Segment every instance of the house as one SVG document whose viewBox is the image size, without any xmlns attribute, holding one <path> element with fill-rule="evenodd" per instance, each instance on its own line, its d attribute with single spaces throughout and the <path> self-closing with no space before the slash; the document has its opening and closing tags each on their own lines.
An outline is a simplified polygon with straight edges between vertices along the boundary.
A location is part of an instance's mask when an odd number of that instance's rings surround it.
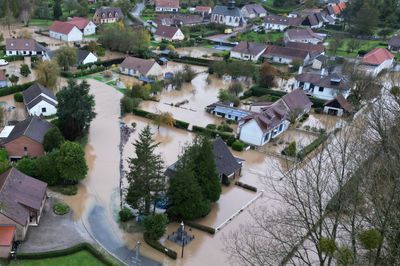
<svg viewBox="0 0 400 266">
<path fill-rule="evenodd" d="M 158 12 L 178 12 L 180 8 L 180 5 L 179 0 L 155 0 L 155 11 Z"/>
<path fill-rule="evenodd" d="M 167 26 L 159 25 L 157 28 L 155 33 L 154 34 L 154 39 L 159 42 L 163 41 L 161 40 L 175 41 L 179 41 L 184 40 L 185 37 L 181 30 L 177 27 Z"/>
<path fill-rule="evenodd" d="M 337 19 L 340 15 L 347 7 L 346 3 L 345 3 L 341 1 L 337 3 L 329 3 L 327 6 L 327 11 L 330 16 L 335 19 Z"/>
<path fill-rule="evenodd" d="M 49 31 L 49 36 L 52 38 L 64 41 L 71 42 L 77 42 L 82 41 L 83 37 L 83 34 L 81 30 L 80 30 L 74 25 L 67 22 L 58 21 L 54 21 L 52 25 L 50 26 Z"/>
<path fill-rule="evenodd" d="M 91 63 L 94 63 L 98 61 L 98 59 L 96 55 L 95 55 L 91 52 L 87 50 L 77 49 L 77 65 L 83 65 Z"/>
<path fill-rule="evenodd" d="M 284 39 L 285 43 L 289 42 L 293 42 L 308 43 L 317 44 L 323 41 L 325 37 L 321 34 L 314 33 L 310 28 L 295 28 L 293 29 L 289 29 L 285 31 L 284 35 Z"/>
<path fill-rule="evenodd" d="M 327 101 L 324 105 L 324 113 L 331 115 L 337 116 L 350 115 L 354 112 L 354 108 L 353 107 L 342 95 L 338 95 L 338 96 L 331 100 Z"/>
<path fill-rule="evenodd" d="M 295 59 L 301 61 L 303 66 L 309 64 L 311 59 L 309 52 L 308 52 L 304 50 L 287 47 L 277 46 L 273 45 L 269 45 L 262 56 L 267 60 L 271 62 L 291 65 Z"/>
<path fill-rule="evenodd" d="M 53 92 L 48 89 L 40 84 L 36 83 L 27 89 L 22 92 L 24 105 L 29 115 L 34 116 L 49 116 L 53 115 L 57 113 L 57 107 L 58 101 Z"/>
<path fill-rule="evenodd" d="M 44 155 L 43 142 L 44 136 L 49 129 L 53 128 L 52 124 L 36 116 L 31 116 L 26 119 L 16 124 L 5 139 L 3 145 L 7 151 L 9 155 L 10 159 L 17 159 L 21 158 L 25 156 L 32 157 L 38 157 Z"/>
<path fill-rule="evenodd" d="M 392 51 L 393 52 L 399 52 L 400 50 L 400 36 L 394 36 L 389 40 L 388 45 L 388 50 Z"/>
<path fill-rule="evenodd" d="M 124 17 L 122 10 L 118 7 L 101 7 L 96 10 L 94 15 L 93 17 L 93 21 L 96 25 L 103 24 L 114 23 L 119 21 L 123 19 Z"/>
<path fill-rule="evenodd" d="M 7 79 L 5 70 L 0 70 L 0 88 L 7 87 L 8 83 L 7 85 Z"/>
<path fill-rule="evenodd" d="M 6 39 L 6 43 L 5 50 L 7 56 L 17 55 L 30 56 L 42 55 L 45 53 L 46 49 L 41 45 L 37 43 L 34 39 L 19 38 L 17 39 Z"/>
<path fill-rule="evenodd" d="M 15 230 L 11 228 L 4 228 L 0 230 L 7 233 L 7 243 L 12 239 L 10 235 L 14 235 L 13 239 L 17 241 L 22 241 L 25 239 L 29 226 L 38 226 L 41 218 L 42 212 L 47 196 L 47 184 L 44 182 L 29 176 L 28 176 L 13 167 L 0 175 L 0 204 L 3 208 L 0 208 L 0 224 L 3 226 L 12 226 Z M 2 240 L 4 236 L 0 236 Z"/>
<path fill-rule="evenodd" d="M 304 26 L 312 28 L 321 28 L 325 22 L 328 22 L 330 25 L 332 20 L 334 23 L 334 19 L 333 19 L 324 12 L 323 13 L 321 9 L 306 9 L 299 11 L 295 11 L 289 14 L 289 17 L 293 17 L 302 18 L 302 20 L 301 25 Z M 330 17 L 330 19 L 327 19 L 327 17 Z"/>
<path fill-rule="evenodd" d="M 232 27 L 237 27 L 242 26 L 246 23 L 245 22 L 244 18 L 240 9 L 235 6 L 235 1 L 233 0 L 229 0 L 227 6 L 217 5 L 214 7 L 211 16 L 211 22 L 214 23 L 221 24 Z"/>
<path fill-rule="evenodd" d="M 126 57 L 124 61 L 121 63 L 119 68 L 121 73 L 132 76 L 140 77 L 143 76 L 158 76 L 162 74 L 162 70 L 160 66 L 155 60 L 151 60 L 143 59 L 135 57 Z"/>
<path fill-rule="evenodd" d="M 335 98 L 336 96 L 341 95 L 345 98 L 349 96 L 352 86 L 350 82 L 346 78 L 335 73 L 325 75 L 325 71 L 324 69 L 319 73 L 301 73 L 295 76 L 295 83 L 294 88 L 304 90 L 306 94 L 311 95 L 317 98 L 325 100 L 330 100 Z"/>
<path fill-rule="evenodd" d="M 363 56 L 361 61 L 362 61 L 361 69 L 365 71 L 367 73 L 366 74 L 374 76 L 378 75 L 381 71 L 385 69 L 389 69 L 392 67 L 394 59 L 394 55 L 384 48 L 376 48 L 374 49 Z"/>
<path fill-rule="evenodd" d="M 202 17 L 208 17 L 210 16 L 212 12 L 212 8 L 209 6 L 196 6 L 194 12 L 198 14 L 201 14 Z"/>
<path fill-rule="evenodd" d="M 238 59 L 251 61 L 256 62 L 264 52 L 266 50 L 267 46 L 267 45 L 259 43 L 250 42 L 246 41 L 242 41 L 233 48 L 231 49 L 230 53 L 230 57 Z"/>
<path fill-rule="evenodd" d="M 228 147 L 223 140 L 218 136 L 213 142 L 213 152 L 216 169 L 219 179 L 220 177 L 220 182 L 225 183 L 230 179 L 235 179 L 240 177 L 241 173 L 242 166 L 243 160 L 240 159 L 233 156 Z M 173 164 L 169 166 L 166 170 L 164 174 L 169 178 L 173 178 L 178 166 L 179 160 Z"/>
<path fill-rule="evenodd" d="M 314 59 L 311 67 L 314 69 L 319 70 L 320 70 L 326 67 L 328 60 L 329 62 L 329 57 L 328 57 L 324 55 L 319 55 Z"/>
<path fill-rule="evenodd" d="M 324 55 L 325 53 L 325 46 L 322 44 L 303 43 L 297 42 L 287 42 L 285 45 L 285 47 L 301 50 L 308 52 L 310 56 L 310 60 L 314 60 L 317 56 Z"/>
<path fill-rule="evenodd" d="M 295 27 L 300 26 L 302 22 L 302 18 L 293 17 L 289 17 L 274 15 L 268 15 L 264 18 L 263 25 L 266 31 L 267 30 L 273 30 L 282 31 L 289 27 Z"/>
<path fill-rule="evenodd" d="M 267 15 L 267 11 L 259 4 L 246 4 L 248 5 L 244 5 L 241 10 L 244 18 L 251 19 L 259 17 L 260 18 L 264 17 Z"/>
<path fill-rule="evenodd" d="M 4 258 L 8 259 L 10 255 L 14 241 L 15 241 L 16 227 L 15 225 L 4 225 L 0 224 L 0 258 Z"/>
<path fill-rule="evenodd" d="M 82 32 L 84 36 L 92 35 L 96 33 L 96 25 L 91 21 L 86 18 L 78 17 L 73 17 L 73 18 L 67 21 L 67 23 L 71 24 L 77 27 Z"/>
<path fill-rule="evenodd" d="M 310 100 L 302 90 L 294 90 L 277 101 L 261 109 L 261 113 L 254 113 L 240 120 L 238 124 L 238 131 L 239 139 L 246 143 L 257 146 L 261 146 L 265 144 L 282 133 L 289 127 L 291 118 L 297 119 L 310 111 L 312 104 Z"/>
<path fill-rule="evenodd" d="M 251 114 L 252 112 L 247 110 L 241 109 L 234 107 L 232 103 L 224 103 L 218 102 L 210 105 L 209 105 L 205 108 L 207 112 L 219 117 L 235 121 L 238 121 L 247 116 Z"/>
</svg>

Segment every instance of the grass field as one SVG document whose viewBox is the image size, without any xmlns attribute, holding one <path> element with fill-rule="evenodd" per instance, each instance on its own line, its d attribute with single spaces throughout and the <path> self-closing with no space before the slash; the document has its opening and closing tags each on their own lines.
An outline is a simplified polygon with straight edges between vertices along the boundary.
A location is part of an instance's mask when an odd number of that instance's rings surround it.
<svg viewBox="0 0 400 266">
<path fill-rule="evenodd" d="M 341 47 L 337 50 L 336 55 L 340 56 L 351 57 L 355 57 L 357 56 L 357 52 L 361 50 L 368 51 L 372 50 L 373 48 L 380 47 L 385 48 L 387 47 L 386 43 L 385 45 L 381 44 L 385 42 L 378 40 L 359 40 L 361 44 L 359 48 L 352 52 L 349 52 L 348 44 L 351 39 L 352 38 L 346 38 L 344 39 L 343 39 Z M 327 51 L 328 55 L 334 55 L 336 54 L 332 52 L 334 51 L 329 50 L 329 45 Z M 325 41 L 329 43 L 334 40 L 332 39 L 334 38 L 329 38 Z"/>
<path fill-rule="evenodd" d="M 27 260 L 21 260 L 13 261 L 8 265 L 13 266 L 48 266 L 52 265 L 63 266 L 74 266 L 78 265 L 93 266 L 101 266 L 105 264 L 92 255 L 90 252 L 84 250 L 67 256 L 58 257 L 45 259 Z"/>
<path fill-rule="evenodd" d="M 239 38 L 234 38 L 238 41 L 248 41 L 261 43 L 270 42 L 275 42 L 281 38 L 283 38 L 283 33 L 281 32 L 268 32 L 263 34 L 251 31 L 243 34 L 240 34 Z"/>
<path fill-rule="evenodd" d="M 53 22 L 52 20 L 38 19 L 32 19 L 29 24 L 31 26 L 46 27 L 50 26 Z"/>
</svg>

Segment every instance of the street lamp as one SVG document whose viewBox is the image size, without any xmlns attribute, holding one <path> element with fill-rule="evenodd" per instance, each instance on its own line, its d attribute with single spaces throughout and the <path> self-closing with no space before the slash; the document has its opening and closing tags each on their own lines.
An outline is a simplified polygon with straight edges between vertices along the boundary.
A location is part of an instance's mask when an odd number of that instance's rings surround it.
<svg viewBox="0 0 400 266">
<path fill-rule="evenodd" d="M 184 250 L 184 225 L 183 220 L 180 225 L 181 237 L 182 245 L 182 249 L 181 258 L 183 258 Z"/>
</svg>

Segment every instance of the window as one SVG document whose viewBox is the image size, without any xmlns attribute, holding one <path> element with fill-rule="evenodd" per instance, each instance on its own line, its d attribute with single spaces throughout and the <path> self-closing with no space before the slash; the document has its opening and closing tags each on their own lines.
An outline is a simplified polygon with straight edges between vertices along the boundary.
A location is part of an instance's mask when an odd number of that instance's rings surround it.
<svg viewBox="0 0 400 266">
<path fill-rule="evenodd" d="M 324 91 L 324 87 L 319 87 L 319 92 L 323 92 Z"/>
<path fill-rule="evenodd" d="M 42 109 L 42 113 L 45 113 L 46 112 L 46 108 L 44 106 Z"/>
<path fill-rule="evenodd" d="M 25 153 L 26 152 L 28 151 L 28 148 L 26 146 L 23 148 Z"/>
<path fill-rule="evenodd" d="M 266 142 L 267 141 L 269 137 L 269 133 L 267 133 L 264 138 L 264 142 Z"/>
</svg>

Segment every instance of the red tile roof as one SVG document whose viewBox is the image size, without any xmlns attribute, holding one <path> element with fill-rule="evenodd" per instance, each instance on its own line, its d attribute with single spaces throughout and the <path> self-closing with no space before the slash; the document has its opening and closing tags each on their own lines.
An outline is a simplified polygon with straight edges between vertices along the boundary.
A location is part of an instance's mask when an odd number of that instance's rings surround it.
<svg viewBox="0 0 400 266">
<path fill-rule="evenodd" d="M 11 246 L 13 241 L 16 229 L 16 227 L 14 226 L 0 226 L 0 246 Z"/>
<path fill-rule="evenodd" d="M 195 11 L 196 12 L 202 13 L 203 12 L 209 12 L 211 11 L 211 7 L 209 6 L 196 6 Z"/>
<path fill-rule="evenodd" d="M 384 61 L 389 60 L 394 58 L 394 55 L 390 53 L 387 49 L 381 48 L 376 48 L 364 55 L 363 59 L 362 57 L 362 61 L 364 64 L 373 65 L 379 65 L 383 63 Z"/>
<path fill-rule="evenodd" d="M 155 0 L 155 6 L 158 7 L 175 8 L 179 8 L 179 0 Z"/>
<path fill-rule="evenodd" d="M 67 22 L 58 21 L 54 21 L 54 23 L 49 27 L 49 31 L 52 31 L 64 34 L 69 34 L 74 27 L 76 27 L 76 26 Z"/>
<path fill-rule="evenodd" d="M 341 13 L 341 10 L 339 6 L 335 4 L 333 6 L 332 4 L 333 11 L 335 15 L 337 15 Z"/>
<path fill-rule="evenodd" d="M 66 22 L 70 24 L 71 24 L 77 27 L 78 29 L 82 30 L 88 25 L 90 21 L 86 18 L 78 17 L 74 17 L 70 20 Z"/>
<path fill-rule="evenodd" d="M 347 6 L 345 2 L 340 2 L 338 5 L 341 11 L 344 11 L 342 10 L 346 9 Z"/>
</svg>

